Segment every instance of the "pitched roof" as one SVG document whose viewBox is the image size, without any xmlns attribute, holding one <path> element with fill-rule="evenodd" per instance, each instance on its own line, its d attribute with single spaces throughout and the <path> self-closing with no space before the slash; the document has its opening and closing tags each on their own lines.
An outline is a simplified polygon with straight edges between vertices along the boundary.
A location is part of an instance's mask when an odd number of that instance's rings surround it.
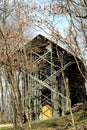
<svg viewBox="0 0 87 130">
<path fill-rule="evenodd" d="M 37 45 L 37 46 L 41 45 L 41 41 L 43 41 L 44 44 L 45 42 L 46 40 L 46 46 L 48 42 L 49 45 L 50 42 L 55 44 L 59 46 L 58 47 L 62 48 L 63 49 L 68 53 L 74 56 L 79 58 L 79 59 L 83 58 L 86 62 L 87 65 L 87 52 L 85 47 L 85 51 L 83 51 L 84 47 L 84 44 L 83 44 L 79 46 L 80 48 L 81 53 L 80 51 L 81 54 L 80 55 L 77 48 L 76 50 L 76 47 L 73 43 L 70 47 L 70 44 L 66 41 L 65 43 L 62 39 L 62 38 L 56 41 L 53 37 L 50 37 L 44 36 L 40 34 L 39 34 L 33 38 L 29 43 L 32 44 L 30 43 Z M 43 44 L 42 44 L 43 47 L 45 45 Z"/>
</svg>

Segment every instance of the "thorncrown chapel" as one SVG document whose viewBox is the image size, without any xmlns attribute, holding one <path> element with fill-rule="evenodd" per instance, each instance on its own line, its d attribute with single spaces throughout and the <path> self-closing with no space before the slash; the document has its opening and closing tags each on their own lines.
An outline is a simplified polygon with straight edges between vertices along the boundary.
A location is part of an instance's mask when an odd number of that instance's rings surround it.
<svg viewBox="0 0 87 130">
<path fill-rule="evenodd" d="M 28 63 L 27 64 L 27 71 L 25 68 L 23 71 L 22 82 L 24 91 L 23 92 L 24 95 L 23 98 L 24 107 L 29 110 L 28 111 L 29 116 L 33 117 L 30 113 L 34 112 L 35 114 L 35 119 L 47 119 L 52 117 L 64 115 L 65 111 L 69 109 L 69 99 L 71 99 L 71 105 L 73 105 L 77 103 L 83 102 L 86 100 L 85 81 L 81 74 L 75 61 L 75 59 L 72 55 L 62 48 L 41 35 L 39 35 L 36 37 L 31 41 L 25 45 L 26 54 Z M 76 58 L 79 64 L 80 69 L 84 74 L 85 70 L 84 67 L 80 59 Z M 19 51 L 21 55 L 23 54 L 23 50 L 19 50 Z"/>
</svg>

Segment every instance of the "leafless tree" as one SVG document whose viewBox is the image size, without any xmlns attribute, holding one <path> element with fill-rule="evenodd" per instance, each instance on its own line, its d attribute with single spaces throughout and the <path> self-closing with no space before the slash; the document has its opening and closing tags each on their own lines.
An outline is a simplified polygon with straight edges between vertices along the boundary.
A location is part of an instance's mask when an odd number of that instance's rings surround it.
<svg viewBox="0 0 87 130">
<path fill-rule="evenodd" d="M 24 44 L 28 39 L 24 35 L 24 29 L 28 27 L 29 25 L 29 13 L 25 10 L 28 10 L 28 5 L 24 5 L 23 3 L 18 1 L 14 1 L 14 3 L 9 2 L 11 1 L 5 0 L 0 2 L 0 17 L 1 15 L 0 24 L 0 38 L 1 36 L 0 43 L 0 68 L 4 70 L 5 80 L 10 88 L 10 92 L 9 94 L 12 101 L 10 102 L 13 107 L 14 114 L 14 118 L 15 124 L 16 126 L 16 117 L 19 117 L 20 121 L 20 129 L 23 129 L 22 120 L 22 118 L 21 117 L 25 109 L 23 103 L 22 98 L 22 94 L 21 92 L 22 86 L 20 86 L 20 82 L 21 72 L 22 74 L 23 70 L 26 70 L 27 66 L 27 58 L 25 49 Z M 24 52 L 21 57 L 18 61 L 20 54 L 16 52 L 22 47 L 23 48 L 23 52 Z M 3 89 L 2 85 L 1 83 L 2 92 L 2 100 L 3 98 Z M 15 53 L 17 53 L 16 57 L 15 54 Z M 4 109 L 4 106 L 1 107 Z M 21 61 L 22 59 L 23 61 L 23 62 Z"/>
</svg>

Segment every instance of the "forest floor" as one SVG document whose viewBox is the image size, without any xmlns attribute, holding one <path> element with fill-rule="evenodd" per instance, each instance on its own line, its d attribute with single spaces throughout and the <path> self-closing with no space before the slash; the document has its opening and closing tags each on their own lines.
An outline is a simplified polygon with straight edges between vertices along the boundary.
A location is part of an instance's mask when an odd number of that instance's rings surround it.
<svg viewBox="0 0 87 130">
<path fill-rule="evenodd" d="M 3 128 L 9 128 L 13 127 L 13 124 L 0 124 L 0 129 Z"/>
<path fill-rule="evenodd" d="M 31 124 L 31 129 L 29 129 L 28 121 L 25 125 L 24 123 L 24 130 L 75 130 L 75 129 L 73 129 L 72 119 L 70 114 L 68 111 L 67 114 L 64 116 L 59 117 L 46 120 L 38 121 L 32 121 Z M 73 108 L 73 114 L 75 123 L 76 130 L 83 130 L 87 130 L 87 106 L 85 109 L 81 109 L 81 107 L 80 105 L 80 109 L 79 111 L 77 106 L 74 110 Z M 15 130 L 11 127 L 13 127 L 12 124 L 7 124 L 9 125 L 5 124 L 7 125 L 1 128 L 0 129 L 1 130 Z M 19 128 L 16 129 L 19 130 Z"/>
<path fill-rule="evenodd" d="M 32 130 L 74 130 L 73 127 L 71 115 L 69 114 L 70 115 L 61 116 L 63 117 L 55 118 L 51 119 L 42 121 L 37 121 L 32 123 Z M 85 111 L 81 110 L 81 111 L 74 113 L 74 117 L 76 130 L 87 130 L 87 111 Z"/>
</svg>

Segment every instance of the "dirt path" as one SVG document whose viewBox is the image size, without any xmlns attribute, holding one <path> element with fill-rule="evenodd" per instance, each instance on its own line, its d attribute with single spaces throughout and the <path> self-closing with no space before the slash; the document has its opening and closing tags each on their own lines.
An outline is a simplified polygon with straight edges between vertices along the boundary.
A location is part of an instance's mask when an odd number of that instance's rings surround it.
<svg viewBox="0 0 87 130">
<path fill-rule="evenodd" d="M 13 127 L 13 124 L 0 124 L 0 128 L 2 128 L 9 127 L 7 128 Z"/>
</svg>

